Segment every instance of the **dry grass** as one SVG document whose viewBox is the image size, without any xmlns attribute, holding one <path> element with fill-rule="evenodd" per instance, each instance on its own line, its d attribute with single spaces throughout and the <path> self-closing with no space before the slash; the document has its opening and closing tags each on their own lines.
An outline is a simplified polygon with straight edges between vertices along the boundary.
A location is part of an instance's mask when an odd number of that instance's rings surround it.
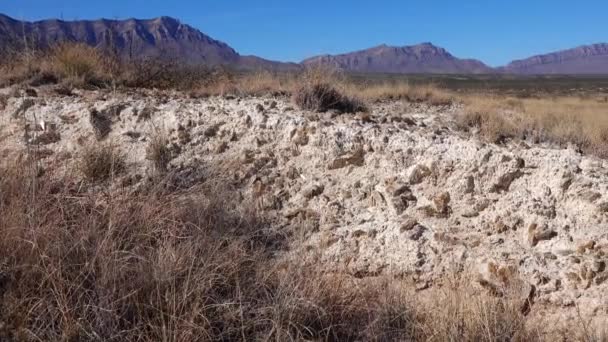
<svg viewBox="0 0 608 342">
<path fill-rule="evenodd" d="M 150 161 L 156 171 L 162 174 L 167 171 L 167 167 L 172 158 L 171 151 L 169 147 L 169 139 L 166 133 L 159 130 L 155 130 L 150 137 L 150 140 L 146 149 L 146 159 Z"/>
<path fill-rule="evenodd" d="M 466 113 L 458 119 L 462 128 L 473 127 L 477 128 L 484 137 L 491 141 L 500 142 L 507 138 L 517 138 L 528 139 L 534 142 L 549 142 L 565 145 L 569 143 L 575 144 L 585 151 L 603 157 L 608 157 L 608 103 L 601 98 L 589 97 L 553 97 L 520 99 L 490 96 L 486 97 L 472 96 L 465 99 Z"/>
<path fill-rule="evenodd" d="M 360 84 L 350 83 L 347 85 L 348 93 L 354 94 L 368 102 L 375 102 L 388 101 L 403 100 L 416 103 L 427 103 L 433 105 L 451 105 L 455 100 L 454 95 L 436 86 L 430 84 L 413 86 L 406 82 L 383 82 L 375 84 Z"/>
<path fill-rule="evenodd" d="M 283 236 L 247 205 L 237 204 L 227 189 L 216 185 L 204 185 L 179 192 L 105 190 L 93 191 L 70 179 L 55 179 L 48 175 L 37 177 L 34 169 L 26 165 L 4 165 L 0 171 L 0 340 L 5 341 L 231 341 L 235 340 L 314 341 L 533 341 L 539 338 L 511 300 L 473 291 L 466 281 L 455 281 L 429 294 L 429 300 L 420 300 L 406 281 L 387 278 L 360 280 L 344 275 L 324 273 L 316 264 L 310 266 L 282 261 L 276 254 L 287 246 Z"/>
<path fill-rule="evenodd" d="M 434 291 L 425 305 L 425 321 L 433 322 L 432 326 L 428 324 L 423 328 L 426 341 L 541 341 L 540 332 L 534 328 L 526 325 L 527 318 L 521 313 L 522 302 L 516 298 L 502 297 L 496 297 L 486 292 L 480 292 L 470 286 L 472 282 L 470 277 L 459 276 L 449 279 L 444 286 Z"/>
<path fill-rule="evenodd" d="M 317 112 L 325 112 L 329 110 L 334 110 L 343 113 L 347 113 L 364 112 L 368 110 L 366 106 L 354 93 L 346 93 L 345 84 L 339 73 L 330 69 L 322 68 L 312 68 L 307 70 L 298 79 L 298 85 L 293 91 L 293 102 L 302 109 Z"/>
<path fill-rule="evenodd" d="M 85 146 L 80 153 L 77 165 L 78 170 L 86 180 L 96 182 L 107 180 L 125 170 L 125 157 L 116 146 L 109 144 L 90 144 Z"/>
<path fill-rule="evenodd" d="M 58 45 L 51 50 L 50 65 L 51 71 L 61 78 L 68 80 L 73 83 L 86 84 L 100 80 L 107 77 L 106 73 L 108 70 L 107 61 L 108 57 L 98 50 L 85 44 L 75 43 L 63 43 Z"/>
<path fill-rule="evenodd" d="M 14 55 L 0 66 L 1 73 L 0 84 L 5 85 L 24 83 L 34 86 L 56 83 L 62 81 L 67 85 L 75 87 L 85 88 L 93 86 L 98 87 L 105 87 L 115 75 L 116 62 L 109 56 L 97 49 L 85 44 L 66 42 L 57 45 L 47 51 L 22 52 Z"/>
<path fill-rule="evenodd" d="M 8 101 L 8 96 L 1 94 L 0 95 L 0 110 L 4 110 L 6 108 Z"/>
</svg>

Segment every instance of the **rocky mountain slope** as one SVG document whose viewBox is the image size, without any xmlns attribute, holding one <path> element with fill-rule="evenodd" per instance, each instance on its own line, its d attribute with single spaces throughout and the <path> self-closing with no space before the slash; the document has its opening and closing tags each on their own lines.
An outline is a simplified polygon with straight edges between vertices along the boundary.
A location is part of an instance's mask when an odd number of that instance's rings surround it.
<svg viewBox="0 0 608 342">
<path fill-rule="evenodd" d="M 326 55 L 311 58 L 303 61 L 303 65 L 327 65 L 339 68 L 346 71 L 359 72 L 398 73 L 474 74 L 483 73 L 491 73 L 492 69 L 479 61 L 471 59 L 460 59 L 455 57 L 447 51 L 430 43 L 425 43 L 412 46 L 397 47 L 382 45 L 368 49 L 339 55 Z"/>
<path fill-rule="evenodd" d="M 0 45 L 22 45 L 25 36 L 31 45 L 42 48 L 50 46 L 61 41 L 74 41 L 81 42 L 110 51 L 116 51 L 125 60 L 153 57 L 159 57 L 190 64 L 218 65 L 223 64 L 246 68 L 252 68 L 263 67 L 269 69 L 298 69 L 297 65 L 293 64 L 270 61 L 254 56 L 242 56 L 227 44 L 209 37 L 200 31 L 173 18 L 163 17 L 147 20 L 130 19 L 124 20 L 64 21 L 54 19 L 34 22 L 24 22 L 0 14 Z"/>
<path fill-rule="evenodd" d="M 608 44 L 600 44 L 586 45 L 571 49 L 531 57 L 526 59 L 514 61 L 499 70 L 504 73 L 521 74 L 608 74 Z"/>
<path fill-rule="evenodd" d="M 24 36 L 32 46 L 43 47 L 65 40 L 82 42 L 108 50 L 116 51 L 125 59 L 152 57 L 162 57 L 188 64 L 229 65 L 246 69 L 262 69 L 289 71 L 298 70 L 303 66 L 320 64 L 339 68 L 346 71 L 367 73 L 452 74 L 488 74 L 497 73 L 522 74 L 608 74 L 608 44 L 594 44 L 537 56 L 511 62 L 506 67 L 492 68 L 477 60 L 457 58 L 444 49 L 429 43 L 400 47 L 382 45 L 359 51 L 335 55 L 321 55 L 304 60 L 301 64 L 276 62 L 253 56 L 243 56 L 225 43 L 215 40 L 196 29 L 169 17 L 161 17 L 149 20 L 128 19 L 124 20 L 64 21 L 55 19 L 33 22 L 22 21 L 0 14 L 0 45 L 6 51 L 23 46 Z"/>
<path fill-rule="evenodd" d="M 515 141 L 500 145 L 486 144 L 455 129 L 453 119 L 462 109 L 456 105 L 435 107 L 404 102 L 373 104 L 370 115 L 317 114 L 298 110 L 281 98 L 225 98 L 193 99 L 179 94 L 153 93 L 108 94 L 103 92 L 82 92 L 70 97 L 48 96 L 31 97 L 32 92 L 9 98 L 0 114 L 1 159 L 13 160 L 35 146 L 43 168 L 67 175 L 74 173 L 72 164 L 84 146 L 112 142 L 127 156 L 127 171 L 115 183 L 136 190 L 154 183 L 154 170 L 145 152 L 152 136 L 162 129 L 170 138 L 172 159 L 169 168 L 174 186 L 187 187 L 202 181 L 219 179 L 240 194 L 240 201 L 254 203 L 260 212 L 272 218 L 282 234 L 292 234 L 296 242 L 284 256 L 297 258 L 331 271 L 344 272 L 359 278 L 386 276 L 410 278 L 420 292 L 435 286 L 455 271 L 473 272 L 472 287 L 498 294 L 513 290 L 532 314 L 544 315 L 553 313 L 576 319 L 579 309 L 586 318 L 608 319 L 608 195 L 608 161 L 580 154 L 575 148 L 561 149 Z M 91 116 L 103 117 L 108 128 L 104 137 L 94 137 Z"/>
</svg>

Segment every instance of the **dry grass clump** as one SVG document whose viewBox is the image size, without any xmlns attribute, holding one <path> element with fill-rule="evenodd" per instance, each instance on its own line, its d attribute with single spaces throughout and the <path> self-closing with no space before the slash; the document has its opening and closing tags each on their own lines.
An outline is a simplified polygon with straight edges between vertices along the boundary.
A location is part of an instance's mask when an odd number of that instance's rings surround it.
<svg viewBox="0 0 608 342">
<path fill-rule="evenodd" d="M 341 87 L 343 81 L 337 77 L 341 76 L 335 71 L 320 68 L 313 68 L 308 70 L 297 79 L 300 84 L 293 92 L 292 96 L 294 103 L 304 110 L 319 112 L 325 112 L 329 110 L 334 110 L 343 113 L 351 113 L 368 111 L 365 104 L 355 96 L 346 93 L 343 86 Z"/>
<path fill-rule="evenodd" d="M 146 149 L 146 159 L 150 161 L 154 167 L 157 172 L 163 173 L 167 171 L 167 167 L 172 158 L 170 149 L 169 144 L 169 139 L 166 133 L 159 131 L 155 131 L 151 136 L 148 145 Z"/>
<path fill-rule="evenodd" d="M 352 113 L 365 111 L 367 110 L 364 104 L 359 100 L 353 97 L 346 96 L 331 85 L 327 83 L 317 83 L 315 84 L 308 84 L 303 86 L 296 90 L 293 96 L 293 101 L 302 109 L 317 112 L 325 112 L 329 110 L 335 110 L 342 113 Z"/>
<path fill-rule="evenodd" d="M 104 68 L 105 64 L 104 55 L 97 49 L 88 45 L 79 43 L 62 43 L 51 49 L 50 67 L 55 73 L 61 77 L 85 83 L 93 81 L 102 78 L 106 71 Z"/>
<path fill-rule="evenodd" d="M 550 142 L 562 145 L 572 143 L 580 147 L 583 151 L 603 157 L 608 157 L 608 114 L 608 103 L 593 97 L 554 97 L 517 99 L 493 96 L 489 97 L 471 96 L 465 99 L 465 114 L 457 119 L 462 128 L 476 127 L 483 136 L 491 141 L 501 141 L 507 138 L 516 138 L 529 139 L 535 142 Z"/>
<path fill-rule="evenodd" d="M 119 174 L 125 170 L 126 165 L 124 156 L 115 145 L 107 144 L 91 144 L 84 147 L 80 153 L 77 165 L 78 170 L 84 178 L 90 181 L 103 181 L 109 179 L 114 176 Z"/>
</svg>

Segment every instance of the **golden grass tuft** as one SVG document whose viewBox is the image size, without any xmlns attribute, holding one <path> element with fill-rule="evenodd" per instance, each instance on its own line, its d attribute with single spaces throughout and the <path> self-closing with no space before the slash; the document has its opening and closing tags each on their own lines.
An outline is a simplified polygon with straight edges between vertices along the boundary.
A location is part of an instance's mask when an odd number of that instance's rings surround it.
<svg viewBox="0 0 608 342">
<path fill-rule="evenodd" d="M 598 97 L 557 97 L 527 98 L 519 99 L 495 96 L 470 96 L 464 99 L 465 107 L 465 113 L 457 119 L 462 128 L 476 127 L 484 137 L 491 141 L 499 141 L 505 138 L 515 138 L 528 139 L 534 142 L 551 142 L 562 146 L 571 143 L 576 145 L 586 152 L 608 158 L 608 104 Z"/>
<path fill-rule="evenodd" d="M 101 52 L 95 48 L 82 43 L 61 43 L 52 49 L 51 54 L 51 68 L 58 74 L 67 78 L 73 78 L 86 80 L 101 76 L 104 70 L 99 69 L 104 65 L 104 58 Z"/>
<path fill-rule="evenodd" d="M 429 84 L 415 86 L 403 81 L 399 82 L 391 82 L 387 81 L 374 84 L 361 84 L 351 83 L 347 86 L 348 92 L 354 94 L 368 102 L 377 102 L 403 100 L 416 103 L 426 103 L 437 106 L 444 105 L 451 105 L 455 100 L 453 95 L 447 91 L 443 90 L 436 86 Z"/>
</svg>

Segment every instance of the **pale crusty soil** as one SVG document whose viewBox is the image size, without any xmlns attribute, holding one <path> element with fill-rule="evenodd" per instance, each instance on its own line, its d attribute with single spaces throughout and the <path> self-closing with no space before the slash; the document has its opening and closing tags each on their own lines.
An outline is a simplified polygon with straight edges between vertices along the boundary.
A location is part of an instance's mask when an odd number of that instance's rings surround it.
<svg viewBox="0 0 608 342">
<path fill-rule="evenodd" d="M 557 315 L 574 320 L 580 314 L 604 323 L 608 317 L 608 161 L 580 154 L 574 146 L 566 149 L 517 141 L 497 145 L 482 143 L 477 137 L 457 131 L 453 119 L 461 110 L 460 106 L 437 107 L 401 102 L 373 104 L 371 114 L 310 113 L 298 110 L 285 98 L 224 98 L 192 99 L 177 93 L 120 93 L 88 91 L 69 96 L 13 94 L 0 114 L 0 155 L 5 162 L 36 152 L 44 169 L 61 174 L 75 174 L 74 161 L 85 144 L 115 144 L 127 157 L 127 171 L 112 186 L 143 187 L 154 181 L 156 172 L 145 153 L 152 134 L 165 134 L 170 138 L 172 158 L 169 169 L 175 187 L 185 187 L 218 178 L 276 221 L 276 227 L 291 236 L 292 245 L 281 257 L 303 260 L 337 272 L 345 272 L 361 278 L 385 275 L 410 278 L 421 294 L 457 270 L 475 274 L 471 286 L 480 291 L 515 291 L 524 300 L 532 301 L 531 313 Z M 99 139 L 94 135 L 90 118 L 93 108 L 112 123 L 108 136 Z"/>
</svg>

